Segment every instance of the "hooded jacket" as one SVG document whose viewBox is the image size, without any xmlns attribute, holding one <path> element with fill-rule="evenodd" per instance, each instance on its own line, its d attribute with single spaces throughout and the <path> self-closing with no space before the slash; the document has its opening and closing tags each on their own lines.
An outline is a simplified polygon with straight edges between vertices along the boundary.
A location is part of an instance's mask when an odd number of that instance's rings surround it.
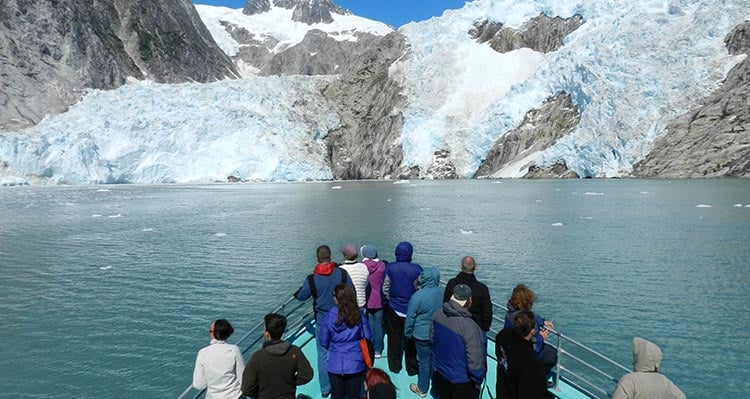
<svg viewBox="0 0 750 399">
<path fill-rule="evenodd" d="M 633 349 L 634 372 L 627 374 L 621 378 L 612 396 L 612 399 L 646 399 L 650 398 L 669 399 L 685 399 L 685 395 L 678 387 L 662 374 L 658 373 L 658 369 L 662 358 L 662 353 L 658 346 L 651 342 L 635 336 L 632 343 Z"/>
<path fill-rule="evenodd" d="M 285 341 L 273 340 L 264 343 L 263 348 L 252 355 L 244 371 L 242 381 L 242 393 L 246 396 L 261 399 L 294 399 L 296 395 L 296 387 L 312 380 L 314 373 L 308 360 L 299 348 Z"/>
<path fill-rule="evenodd" d="M 428 267 L 423 270 L 418 279 L 420 288 L 410 299 L 407 310 L 407 316 L 405 322 L 404 333 L 406 337 L 413 338 L 420 340 L 429 340 L 430 330 L 433 315 L 442 308 L 443 303 L 442 299 L 443 293 L 443 289 L 439 287 L 440 275 L 439 271 L 434 267 Z"/>
<path fill-rule="evenodd" d="M 363 337 L 369 339 L 373 338 L 371 332 L 366 315 L 362 313 L 361 324 L 349 328 L 343 320 L 340 324 L 336 324 L 339 309 L 335 305 L 324 317 L 321 323 L 320 329 L 319 344 L 328 350 L 326 369 L 329 373 L 341 375 L 342 374 L 352 374 L 362 372 L 366 368 L 360 347 L 359 340 Z"/>
<path fill-rule="evenodd" d="M 434 313 L 431 332 L 431 339 L 433 343 L 433 354 L 434 370 L 449 382 L 458 384 L 471 382 L 478 386 L 484 380 L 486 373 L 486 348 L 485 335 L 471 317 L 471 312 L 452 300 L 442 305 L 442 310 Z"/>
<path fill-rule="evenodd" d="M 492 314 L 493 308 L 489 291 L 486 285 L 478 281 L 475 275 L 471 273 L 460 272 L 455 278 L 449 280 L 446 286 L 444 293 L 443 301 L 447 303 L 452 295 L 453 288 L 459 284 L 465 284 L 471 288 L 472 296 L 472 303 L 469 309 L 474 320 L 479 324 L 483 331 L 489 331 L 492 323 Z"/>
<path fill-rule="evenodd" d="M 495 345 L 495 353 L 497 361 L 497 368 L 496 391 L 499 399 L 527 399 L 550 398 L 555 397 L 548 391 L 544 368 L 538 359 L 531 342 L 518 335 L 512 328 L 507 327 L 497 334 Z"/>
<path fill-rule="evenodd" d="M 344 281 L 353 288 L 352 280 L 345 271 L 341 269 L 333 262 L 317 264 L 312 275 L 316 292 L 314 299 L 314 308 L 316 315 L 316 319 L 324 316 L 330 309 L 334 307 L 333 294 L 336 285 Z M 308 277 L 304 281 L 302 287 L 297 290 L 293 296 L 300 301 L 304 301 L 313 296 Z"/>
<path fill-rule="evenodd" d="M 369 273 L 368 278 L 367 297 L 366 308 L 369 310 L 376 310 L 381 309 L 383 305 L 382 292 L 383 284 L 385 276 L 385 263 L 377 258 L 377 250 L 375 246 L 371 244 L 366 244 L 360 250 L 363 257 L 362 262 L 367 268 Z"/>
<path fill-rule="evenodd" d="M 386 265 L 385 278 L 383 288 L 383 293 L 387 299 L 389 306 L 395 311 L 404 315 L 407 313 L 407 309 L 410 298 L 416 291 L 415 282 L 423 270 L 419 264 L 411 263 L 413 248 L 409 242 L 400 242 L 395 249 L 396 262 Z"/>
</svg>

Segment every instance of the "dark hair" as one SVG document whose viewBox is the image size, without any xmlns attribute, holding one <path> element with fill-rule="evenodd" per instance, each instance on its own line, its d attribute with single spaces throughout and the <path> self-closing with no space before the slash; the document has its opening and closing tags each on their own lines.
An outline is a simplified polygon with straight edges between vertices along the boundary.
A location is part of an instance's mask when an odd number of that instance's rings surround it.
<svg viewBox="0 0 750 399">
<path fill-rule="evenodd" d="M 534 312 L 527 310 L 521 310 L 514 313 L 512 317 L 512 321 L 513 327 L 514 332 L 522 337 L 526 337 L 536 326 L 536 322 Z"/>
<path fill-rule="evenodd" d="M 219 319 L 214 322 L 214 337 L 215 339 L 224 341 L 232 335 L 234 331 L 232 326 L 227 320 L 223 319 Z"/>
<path fill-rule="evenodd" d="M 318 262 L 329 262 L 331 259 L 331 252 L 330 248 L 326 245 L 321 245 L 323 246 L 318 247 L 316 251 L 316 254 Z"/>
<path fill-rule="evenodd" d="M 365 377 L 365 384 L 369 389 L 377 384 L 383 383 L 391 385 L 395 388 L 388 374 L 383 370 L 379 368 L 371 368 L 366 372 Z"/>
<path fill-rule="evenodd" d="M 348 284 L 341 283 L 335 286 L 334 295 L 337 301 L 338 313 L 336 324 L 339 325 L 343 322 L 350 328 L 360 324 L 361 322 L 361 316 L 354 291 Z"/>
<path fill-rule="evenodd" d="M 515 309 L 520 310 L 531 310 L 533 306 L 535 299 L 535 295 L 533 291 L 523 284 L 519 284 L 514 288 L 509 302 Z"/>
<path fill-rule="evenodd" d="M 269 334 L 271 339 L 281 339 L 282 335 L 286 328 L 287 324 L 287 319 L 282 315 L 274 313 L 268 313 L 264 318 L 265 329 Z"/>
</svg>

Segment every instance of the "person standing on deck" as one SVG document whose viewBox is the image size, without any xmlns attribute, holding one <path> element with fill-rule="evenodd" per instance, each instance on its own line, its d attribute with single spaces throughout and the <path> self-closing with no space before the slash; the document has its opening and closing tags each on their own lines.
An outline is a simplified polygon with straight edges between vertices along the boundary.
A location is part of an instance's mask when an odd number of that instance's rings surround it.
<svg viewBox="0 0 750 399">
<path fill-rule="evenodd" d="M 314 373 L 309 361 L 299 347 L 282 340 L 283 333 L 287 325 L 287 320 L 283 315 L 271 313 L 264 316 L 264 337 L 265 341 L 262 349 L 254 352 L 244 371 L 242 381 L 242 392 L 245 396 L 260 399 L 295 399 L 297 386 L 305 384 L 312 380 Z"/>
<path fill-rule="evenodd" d="M 444 293 L 443 302 L 448 302 L 451 298 L 454 286 L 458 284 L 464 284 L 469 286 L 472 291 L 472 304 L 469 309 L 473 318 L 481 328 L 485 332 L 489 331 L 492 321 L 493 308 L 489 291 L 486 285 L 478 281 L 475 275 L 476 267 L 476 262 L 472 256 L 465 256 L 461 262 L 461 270 L 455 278 L 449 280 L 446 286 Z"/>
<path fill-rule="evenodd" d="M 360 309 L 364 309 L 366 305 L 366 292 L 368 284 L 369 271 L 364 264 L 356 261 L 357 257 L 357 250 L 355 245 L 351 244 L 348 244 L 343 247 L 341 251 L 344 258 L 344 264 L 340 265 L 339 267 L 348 273 L 352 281 L 356 295 L 357 303 Z"/>
<path fill-rule="evenodd" d="M 241 351 L 237 345 L 227 344 L 226 340 L 230 337 L 234 330 L 230 323 L 224 319 L 219 319 L 212 323 L 209 330 L 210 345 L 201 349 L 197 355 L 194 371 L 192 384 L 195 389 L 206 389 L 205 399 L 237 399 L 241 394 L 241 383 L 245 366 Z"/>
<path fill-rule="evenodd" d="M 339 268 L 332 260 L 329 246 L 324 245 L 317 248 L 316 252 L 317 262 L 313 274 L 308 275 L 303 284 L 293 295 L 297 300 L 304 301 L 312 297 L 316 323 L 316 336 L 319 336 L 321 321 L 328 311 L 334 307 L 333 293 L 337 284 L 344 283 L 352 286 L 351 279 L 346 271 Z M 326 399 L 330 394 L 331 386 L 326 369 L 327 351 L 321 344 L 319 339 L 316 339 L 318 357 L 317 362 L 317 372 L 322 396 Z"/>
<path fill-rule="evenodd" d="M 686 399 L 685 394 L 665 376 L 658 371 L 662 358 L 662 353 L 658 346 L 651 342 L 635 336 L 632 343 L 634 372 L 625 375 L 620 379 L 611 399 L 645 399 L 649 398 L 670 399 Z"/>
<path fill-rule="evenodd" d="M 366 305 L 368 320 L 373 336 L 372 341 L 376 359 L 381 357 L 384 348 L 383 333 L 383 309 L 382 290 L 385 274 L 385 263 L 378 259 L 377 248 L 371 244 L 366 244 L 361 248 L 360 252 L 363 258 L 362 262 L 367 267 L 369 274 L 368 278 L 367 301 Z"/>
<path fill-rule="evenodd" d="M 385 323 L 388 336 L 388 350 L 387 354 L 389 369 L 392 373 L 399 373 L 402 368 L 402 360 L 405 352 L 406 367 L 408 375 L 418 375 L 418 363 L 416 357 L 416 348 L 413 340 L 404 338 L 404 326 L 409 300 L 416 291 L 415 283 L 422 271 L 420 264 L 412 263 L 413 246 L 405 241 L 398 244 L 395 250 L 396 262 L 387 264 L 383 286 L 383 293 L 388 303 L 385 313 Z"/>
<path fill-rule="evenodd" d="M 432 372 L 432 344 L 430 340 L 430 331 L 433 315 L 443 307 L 443 289 L 439 287 L 440 277 L 439 269 L 432 267 L 426 267 L 420 275 L 418 280 L 419 290 L 410 298 L 404 328 L 405 336 L 414 340 L 417 352 L 417 357 L 419 368 L 417 384 L 410 384 L 409 389 L 420 397 L 425 397 L 429 389 Z"/>
<path fill-rule="evenodd" d="M 526 310 L 521 310 L 514 313 L 512 317 L 512 327 L 506 327 L 497 334 L 495 350 L 497 361 L 497 368 L 496 391 L 498 399 L 530 399 L 551 398 L 555 397 L 548 391 L 545 371 L 534 350 L 532 344 L 536 322 L 533 312 Z"/>
<path fill-rule="evenodd" d="M 433 359 L 434 363 L 433 384 L 433 396 L 443 399 L 474 399 L 479 398 L 481 385 L 485 378 L 487 370 L 486 361 L 486 335 L 472 318 L 471 314 L 468 309 L 471 304 L 472 289 L 464 284 L 459 284 L 454 287 L 452 296 L 449 302 L 443 304 L 442 309 L 435 313 L 432 319 L 431 338 L 433 345 Z"/>
<path fill-rule="evenodd" d="M 535 317 L 535 324 L 534 335 L 532 339 L 533 348 L 545 369 L 546 376 L 551 376 L 552 370 L 558 360 L 557 350 L 552 345 L 545 343 L 549 337 L 549 329 L 554 329 L 554 324 L 550 321 L 543 318 L 537 314 Z M 512 316 L 514 312 L 521 310 L 531 311 L 535 300 L 535 295 L 533 291 L 523 284 L 519 284 L 513 289 L 511 297 L 507 303 L 507 312 L 505 317 L 504 328 L 512 328 Z"/>
</svg>

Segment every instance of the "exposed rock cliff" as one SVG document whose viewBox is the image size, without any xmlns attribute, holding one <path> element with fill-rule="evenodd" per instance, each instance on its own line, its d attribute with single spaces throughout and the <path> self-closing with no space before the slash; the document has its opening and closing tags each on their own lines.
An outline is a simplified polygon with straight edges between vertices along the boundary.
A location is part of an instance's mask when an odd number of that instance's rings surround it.
<svg viewBox="0 0 750 399">
<path fill-rule="evenodd" d="M 293 20 L 299 22 L 305 23 L 309 25 L 319 23 L 332 23 L 334 19 L 332 14 L 349 15 L 351 12 L 337 5 L 331 0 L 249 0 L 242 12 L 248 15 L 253 15 L 265 12 L 270 11 L 272 5 L 275 6 L 293 10 Z"/>
<path fill-rule="evenodd" d="M 668 127 L 666 133 L 655 142 L 652 150 L 645 159 L 634 166 L 633 175 L 639 177 L 680 178 L 723 177 L 750 177 L 750 55 L 731 70 L 720 88 L 707 100 L 705 105 L 678 118 Z M 750 54 L 750 21 L 745 21 L 726 36 L 725 42 L 731 54 Z"/>
<path fill-rule="evenodd" d="M 563 92 L 554 97 L 547 99 L 539 109 L 535 109 L 528 112 L 519 126 L 501 137 L 493 146 L 478 169 L 474 177 L 497 177 L 516 176 L 519 171 L 528 171 L 532 166 L 536 169 L 536 165 L 527 163 L 523 160 L 530 155 L 547 149 L 565 135 L 573 131 L 580 121 L 580 115 L 569 94 Z M 557 178 L 560 174 L 558 168 L 550 172 Z M 540 169 L 535 171 L 537 176 L 541 173 Z M 504 168 L 513 169 L 504 173 Z"/>
<path fill-rule="evenodd" d="M 0 130 L 16 129 L 36 124 L 47 114 L 55 114 L 65 111 L 69 105 L 77 101 L 85 88 L 111 89 L 123 85 L 128 77 L 151 79 L 158 82 L 212 81 L 236 76 L 235 68 L 230 59 L 217 47 L 191 4 L 180 0 L 151 1 L 147 0 L 107 0 L 92 2 L 85 0 L 65 0 L 48 2 L 18 0 L 0 2 Z"/>
<path fill-rule="evenodd" d="M 389 77 L 389 67 L 399 58 L 405 56 L 409 50 L 405 37 L 395 32 L 381 38 L 377 46 L 367 52 L 361 57 L 359 66 L 328 86 L 322 94 L 335 106 L 342 120 L 343 127 L 330 132 L 326 138 L 334 179 L 376 179 L 405 177 L 410 175 L 408 170 L 401 170 L 403 155 L 399 141 L 403 122 L 401 111 L 405 101 L 398 83 Z"/>
<path fill-rule="evenodd" d="M 554 51 L 562 47 L 564 38 L 583 24 L 583 18 L 579 15 L 575 15 L 569 18 L 551 17 L 540 15 L 523 24 L 519 29 L 504 27 L 502 23 L 485 20 L 476 22 L 473 29 L 469 31 L 470 36 L 480 43 L 487 43 L 496 51 L 503 53 L 522 48 L 528 48 L 545 53 Z"/>
</svg>

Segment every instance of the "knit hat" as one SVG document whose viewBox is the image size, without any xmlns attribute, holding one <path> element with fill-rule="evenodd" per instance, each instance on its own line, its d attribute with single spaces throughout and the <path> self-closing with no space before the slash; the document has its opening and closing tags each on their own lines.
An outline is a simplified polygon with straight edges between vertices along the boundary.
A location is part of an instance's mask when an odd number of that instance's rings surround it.
<svg viewBox="0 0 750 399">
<path fill-rule="evenodd" d="M 456 302 L 462 306 L 464 306 L 467 301 L 471 296 L 472 292 L 471 293 L 471 289 L 468 285 L 462 284 L 457 284 L 453 289 L 453 295 L 451 299 Z"/>
<path fill-rule="evenodd" d="M 362 246 L 360 250 L 362 257 L 373 259 L 377 258 L 378 254 L 377 252 L 377 248 L 372 244 L 367 244 L 363 246 Z"/>
<path fill-rule="evenodd" d="M 357 254 L 357 250 L 355 245 L 351 244 L 346 244 L 348 245 L 343 246 L 341 250 L 342 254 L 347 258 L 349 257 L 356 256 Z"/>
</svg>

